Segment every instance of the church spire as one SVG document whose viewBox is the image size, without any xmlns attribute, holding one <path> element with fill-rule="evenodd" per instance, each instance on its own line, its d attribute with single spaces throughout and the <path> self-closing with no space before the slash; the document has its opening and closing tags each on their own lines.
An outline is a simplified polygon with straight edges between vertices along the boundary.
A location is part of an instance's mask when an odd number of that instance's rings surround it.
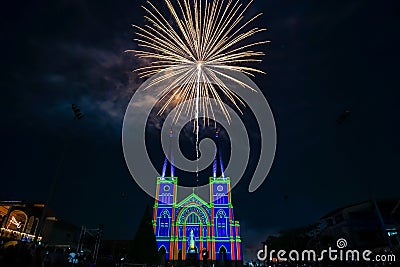
<svg viewBox="0 0 400 267">
<path fill-rule="evenodd" d="M 215 138 L 216 136 L 216 155 L 214 159 L 213 166 L 213 178 L 217 178 L 222 177 L 220 178 L 225 178 L 223 160 L 222 161 L 222 156 L 220 152 L 219 141 L 219 132 L 217 129 L 216 133 Z"/>
<path fill-rule="evenodd" d="M 171 146 L 173 134 L 172 128 L 170 131 L 170 141 L 168 151 L 168 157 L 166 154 L 163 166 L 161 178 L 169 177 L 174 177 L 175 171 L 174 160 L 172 150 L 172 144 Z M 169 169 L 170 171 L 169 176 L 167 172 Z"/>
</svg>

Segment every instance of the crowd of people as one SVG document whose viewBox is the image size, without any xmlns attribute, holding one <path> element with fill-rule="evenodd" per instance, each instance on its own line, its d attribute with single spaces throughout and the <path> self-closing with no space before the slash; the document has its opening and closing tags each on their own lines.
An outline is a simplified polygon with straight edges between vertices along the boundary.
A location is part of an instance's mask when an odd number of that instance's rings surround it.
<svg viewBox="0 0 400 267">
<path fill-rule="evenodd" d="M 0 247 L 0 266 L 11 267 L 65 267 L 69 266 L 80 267 L 94 266 L 92 262 L 87 257 L 83 257 L 78 254 L 72 253 L 66 249 L 60 248 L 51 248 L 40 245 L 36 245 L 23 242 L 18 242 L 18 243 Z M 76 254 L 75 258 L 71 258 L 71 254 Z"/>
</svg>

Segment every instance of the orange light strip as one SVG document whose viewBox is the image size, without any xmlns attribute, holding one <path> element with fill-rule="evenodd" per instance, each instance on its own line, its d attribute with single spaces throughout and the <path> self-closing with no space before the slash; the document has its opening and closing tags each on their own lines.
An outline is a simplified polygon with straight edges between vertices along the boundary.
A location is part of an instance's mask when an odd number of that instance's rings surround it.
<svg viewBox="0 0 400 267">
<path fill-rule="evenodd" d="M 169 255 L 169 260 L 173 260 L 173 241 L 170 240 L 170 244 Z"/>
<path fill-rule="evenodd" d="M 232 259 L 230 260 L 235 260 L 235 253 L 234 246 L 234 242 L 230 242 L 231 244 L 231 257 Z"/>
<path fill-rule="evenodd" d="M 182 245 L 182 258 L 185 259 L 186 257 L 186 242 L 187 241 L 183 240 Z M 186 236 L 186 232 L 184 229 L 185 235 L 183 236 Z"/>
<path fill-rule="evenodd" d="M 17 231 L 12 230 L 5 228 L 0 228 L 0 230 L 6 232 L 11 233 L 24 237 L 26 236 L 32 239 L 33 238 L 36 236 L 30 234 L 24 233 Z M 40 236 L 36 238 L 40 241 L 42 240 L 42 237 Z"/>
<path fill-rule="evenodd" d="M 237 249 L 238 253 L 238 258 L 237 256 L 238 260 L 241 260 L 242 259 L 241 254 L 241 247 L 239 241 L 238 243 Z"/>
<path fill-rule="evenodd" d="M 215 242 L 216 241 L 212 241 L 212 251 L 213 259 L 216 259 Z"/>
<path fill-rule="evenodd" d="M 157 222 L 157 208 L 156 206 L 153 210 L 153 222 Z M 156 229 L 156 226 L 154 226 L 154 229 Z"/>
<path fill-rule="evenodd" d="M 200 242 L 199 247 L 199 251 L 201 252 L 203 248 L 203 226 L 201 222 L 200 223 L 200 233 L 199 244 Z"/>
</svg>

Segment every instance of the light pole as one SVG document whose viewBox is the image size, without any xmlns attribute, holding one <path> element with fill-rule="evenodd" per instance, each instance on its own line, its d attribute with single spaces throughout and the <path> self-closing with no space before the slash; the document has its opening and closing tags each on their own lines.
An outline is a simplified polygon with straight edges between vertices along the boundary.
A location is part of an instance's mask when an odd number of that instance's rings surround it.
<svg viewBox="0 0 400 267">
<path fill-rule="evenodd" d="M 45 224 L 45 218 L 47 210 L 47 208 L 53 197 L 58 180 L 61 173 L 61 171 L 65 158 L 68 146 L 66 141 L 67 135 L 64 135 L 64 140 L 60 158 L 57 167 L 53 180 L 52 184 L 50 188 L 48 197 L 44 205 L 41 215 L 41 217 L 38 223 L 38 227 L 37 231 L 35 231 L 34 243 L 36 243 L 39 237 L 40 237 Z M 71 107 L 74 115 L 74 119 L 80 121 L 84 116 L 76 104 L 72 104 L 72 106 Z"/>
</svg>

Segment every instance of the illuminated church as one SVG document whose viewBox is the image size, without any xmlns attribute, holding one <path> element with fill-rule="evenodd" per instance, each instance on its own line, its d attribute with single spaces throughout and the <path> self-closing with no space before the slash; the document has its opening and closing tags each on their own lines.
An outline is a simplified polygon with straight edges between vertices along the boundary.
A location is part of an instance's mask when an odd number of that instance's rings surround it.
<svg viewBox="0 0 400 267">
<path fill-rule="evenodd" d="M 174 165 L 170 163 L 166 156 L 161 176 L 157 178 L 156 194 L 156 198 L 154 206 L 153 225 L 159 251 L 165 255 L 167 260 L 174 261 L 187 260 L 190 254 L 197 254 L 197 259 L 201 259 L 200 253 L 205 249 L 208 250 L 209 260 L 216 261 L 242 261 L 242 254 L 239 222 L 234 220 L 234 213 L 231 199 L 230 178 L 225 176 L 223 162 L 218 144 L 217 146 L 216 156 L 213 163 L 213 174 L 209 181 L 210 193 L 210 197 L 209 201 L 204 200 L 194 193 L 193 193 L 177 204 L 177 194 L 178 178 L 174 176 Z M 218 131 L 216 137 L 218 143 Z"/>
</svg>

